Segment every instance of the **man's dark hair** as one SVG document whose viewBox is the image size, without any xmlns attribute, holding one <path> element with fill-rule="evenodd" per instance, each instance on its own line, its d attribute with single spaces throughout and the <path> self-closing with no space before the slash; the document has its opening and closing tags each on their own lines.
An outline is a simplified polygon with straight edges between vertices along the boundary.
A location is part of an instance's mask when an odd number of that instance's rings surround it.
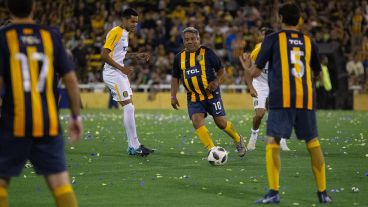
<svg viewBox="0 0 368 207">
<path fill-rule="evenodd" d="M 263 27 L 262 26 L 261 31 L 264 36 L 266 36 L 274 32 L 271 28 L 267 27 Z"/>
<path fill-rule="evenodd" d="M 296 4 L 292 3 L 286 3 L 282 5 L 281 5 L 279 9 L 279 13 L 282 17 L 282 22 L 290 26 L 297 26 L 299 22 L 300 14 L 300 10 L 298 6 Z"/>
<path fill-rule="evenodd" d="M 128 19 L 129 19 L 133 16 L 138 16 L 138 12 L 135 10 L 131 8 L 128 8 L 124 10 L 122 14 L 122 17 Z"/>
<path fill-rule="evenodd" d="M 6 0 L 5 4 L 10 13 L 16 17 L 22 18 L 27 17 L 30 15 L 34 2 L 33 0 Z"/>
</svg>

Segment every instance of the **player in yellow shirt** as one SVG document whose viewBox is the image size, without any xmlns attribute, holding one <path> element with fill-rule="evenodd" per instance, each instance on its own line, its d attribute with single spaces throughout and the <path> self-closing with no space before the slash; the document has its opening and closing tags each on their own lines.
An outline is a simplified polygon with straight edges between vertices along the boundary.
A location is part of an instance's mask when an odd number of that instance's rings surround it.
<svg viewBox="0 0 368 207">
<path fill-rule="evenodd" d="M 128 53 L 129 32 L 135 32 L 138 21 L 138 13 L 133 9 L 129 8 L 123 11 L 123 21 L 121 25 L 113 28 L 107 35 L 106 41 L 101 55 L 102 59 L 105 63 L 103 71 L 103 79 L 106 85 L 110 90 L 113 100 L 117 101 L 123 107 L 124 115 L 124 125 L 128 140 L 128 154 L 133 155 L 146 156 L 153 152 L 153 151 L 140 143 L 136 130 L 135 117 L 134 118 L 135 109 L 132 100 L 132 95 L 133 95 L 128 76 L 132 74 L 133 68 L 128 66 L 128 67 L 124 65 L 124 58 L 134 58 L 140 60 L 145 59 L 147 62 L 149 58 L 149 54 L 145 53 Z"/>
<path fill-rule="evenodd" d="M 253 104 L 255 111 L 255 115 L 253 118 L 253 123 L 251 131 L 251 135 L 247 147 L 249 151 L 255 150 L 259 131 L 259 127 L 267 109 L 267 105 L 269 93 L 268 78 L 268 69 L 269 65 L 268 62 L 259 77 L 251 78 L 246 69 L 245 72 L 245 79 L 248 87 L 250 91 L 250 94 L 253 98 Z M 257 57 L 261 47 L 261 43 L 258 43 L 250 55 L 251 58 L 246 59 L 245 61 L 243 57 L 240 57 L 240 62 L 244 68 L 250 67 L 251 63 L 255 61 Z M 272 29 L 265 27 L 264 26 L 261 30 L 262 35 L 261 36 L 260 41 L 262 41 L 266 35 L 273 33 Z M 290 151 L 286 143 L 286 139 L 282 138 L 280 142 L 280 146 L 283 151 Z"/>
</svg>

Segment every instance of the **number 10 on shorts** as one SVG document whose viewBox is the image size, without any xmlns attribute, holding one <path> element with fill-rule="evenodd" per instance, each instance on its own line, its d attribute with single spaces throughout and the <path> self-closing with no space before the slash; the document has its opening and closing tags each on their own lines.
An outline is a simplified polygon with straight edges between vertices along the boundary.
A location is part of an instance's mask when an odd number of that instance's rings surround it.
<svg viewBox="0 0 368 207">
<path fill-rule="evenodd" d="M 214 106 L 216 111 L 222 110 L 222 106 L 219 100 L 218 102 L 212 103 Z"/>
</svg>

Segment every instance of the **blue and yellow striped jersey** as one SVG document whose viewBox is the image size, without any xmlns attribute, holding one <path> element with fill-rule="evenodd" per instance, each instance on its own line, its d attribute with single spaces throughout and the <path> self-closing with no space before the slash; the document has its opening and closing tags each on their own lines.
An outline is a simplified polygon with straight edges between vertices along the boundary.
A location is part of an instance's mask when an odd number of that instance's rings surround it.
<svg viewBox="0 0 368 207">
<path fill-rule="evenodd" d="M 219 88 L 212 92 L 208 91 L 208 84 L 216 78 L 216 72 L 223 68 L 220 60 L 214 52 L 210 49 L 202 45 L 196 52 L 189 52 L 184 50 L 175 56 L 173 67 L 172 74 L 174 78 L 182 79 L 184 87 L 186 88 L 188 101 L 196 102 L 214 98 L 220 96 L 220 90 Z"/>
<path fill-rule="evenodd" d="M 273 33 L 267 36 L 262 43 L 261 48 L 255 63 L 259 69 L 263 68 L 269 60 L 268 81 L 270 90 L 269 97 L 269 108 L 287 108 L 306 109 L 311 110 L 315 108 L 316 104 L 315 91 L 312 74 L 312 70 L 316 76 L 320 73 L 321 69 L 318 57 L 318 50 L 316 45 L 311 40 L 309 36 L 305 35 L 300 32 L 291 30 L 281 30 L 281 31 Z"/>
<path fill-rule="evenodd" d="M 4 81 L 3 103 L 0 120 L 0 134 L 6 133 L 11 134 L 15 137 L 43 137 L 47 136 L 54 137 L 61 133 L 57 106 L 58 102 L 57 81 L 56 74 L 63 75 L 72 70 L 72 63 L 67 55 L 62 43 L 60 34 L 56 29 L 52 29 L 48 27 L 32 24 L 16 24 L 5 27 L 0 30 L 0 75 Z"/>
</svg>

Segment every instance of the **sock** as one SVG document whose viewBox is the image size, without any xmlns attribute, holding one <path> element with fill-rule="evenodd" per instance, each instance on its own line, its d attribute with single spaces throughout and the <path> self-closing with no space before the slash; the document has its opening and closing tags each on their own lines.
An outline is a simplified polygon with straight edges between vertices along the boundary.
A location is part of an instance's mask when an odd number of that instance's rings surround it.
<svg viewBox="0 0 368 207">
<path fill-rule="evenodd" d="M 308 142 L 307 145 L 308 150 L 311 157 L 311 162 L 313 174 L 314 174 L 317 186 L 319 192 L 322 192 L 326 190 L 326 184 L 325 165 L 324 156 L 323 156 L 319 141 L 316 138 L 316 140 Z"/>
<path fill-rule="evenodd" d="M 68 185 L 60 186 L 53 190 L 53 194 L 57 205 L 57 207 L 76 207 L 78 206 L 74 191 L 73 190 L 71 185 L 70 184 L 66 184 Z"/>
<path fill-rule="evenodd" d="M 230 136 L 231 136 L 235 143 L 238 143 L 240 140 L 240 136 L 235 130 L 233 127 L 232 123 L 228 121 L 227 122 L 226 126 L 223 130 Z"/>
<path fill-rule="evenodd" d="M 7 207 L 9 206 L 8 201 L 8 196 L 7 189 L 1 186 L 0 187 L 0 207 Z"/>
<path fill-rule="evenodd" d="M 277 144 L 267 144 L 266 147 L 266 164 L 268 181 L 268 185 L 270 190 L 278 191 L 279 189 L 279 177 L 281 164 L 280 155 L 280 146 Z"/>
<path fill-rule="evenodd" d="M 203 145 L 209 150 L 216 145 L 213 144 L 212 138 L 210 136 L 208 129 L 204 125 L 202 126 L 196 130 L 196 133 L 200 140 Z"/>
<path fill-rule="evenodd" d="M 257 140 L 259 129 L 256 130 L 252 129 L 251 128 L 251 133 L 252 131 L 250 138 L 252 140 Z"/>
<path fill-rule="evenodd" d="M 138 149 L 141 144 L 140 143 L 138 139 L 137 132 L 136 133 L 135 117 L 134 113 L 135 109 L 132 103 L 129 103 L 123 107 L 124 113 L 124 125 L 128 140 L 128 146 L 135 149 Z"/>
</svg>

